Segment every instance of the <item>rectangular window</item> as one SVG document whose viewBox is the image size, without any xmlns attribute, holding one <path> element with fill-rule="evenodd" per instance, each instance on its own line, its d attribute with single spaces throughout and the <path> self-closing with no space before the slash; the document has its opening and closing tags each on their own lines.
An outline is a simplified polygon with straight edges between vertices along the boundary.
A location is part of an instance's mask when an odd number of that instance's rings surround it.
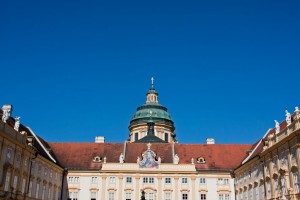
<svg viewBox="0 0 300 200">
<path fill-rule="evenodd" d="M 144 177 L 143 179 L 143 183 L 148 183 L 148 177 Z"/>
<path fill-rule="evenodd" d="M 47 193 L 48 197 L 48 200 L 52 199 L 51 198 L 51 190 L 52 189 L 48 188 L 48 195 Z"/>
<path fill-rule="evenodd" d="M 24 178 L 23 177 L 22 184 L 22 189 L 21 190 L 22 194 L 25 194 L 26 183 L 26 179 Z"/>
<path fill-rule="evenodd" d="M 169 142 L 168 133 L 165 133 L 165 141 L 168 142 Z"/>
<path fill-rule="evenodd" d="M 148 200 L 154 200 L 154 193 L 146 193 L 145 195 L 145 199 Z"/>
<path fill-rule="evenodd" d="M 96 193 L 97 192 L 93 191 L 91 193 L 91 200 L 96 200 Z"/>
<path fill-rule="evenodd" d="M 32 181 L 30 181 L 29 186 L 29 192 L 28 196 L 31 197 L 32 193 L 32 185 L 33 187 Z"/>
<path fill-rule="evenodd" d="M 78 198 L 78 192 L 73 192 L 73 196 L 72 200 L 77 200 Z"/>
<path fill-rule="evenodd" d="M 138 138 L 138 133 L 135 133 L 135 141 L 138 141 L 139 137 Z"/>
<path fill-rule="evenodd" d="M 187 200 L 188 198 L 188 194 L 182 194 L 182 200 Z"/>
<path fill-rule="evenodd" d="M 17 190 L 18 184 L 18 176 L 14 176 L 13 187 L 14 194 Z"/>
<path fill-rule="evenodd" d="M 200 184 L 205 184 L 206 183 L 206 179 L 204 178 L 200 178 Z"/>
<path fill-rule="evenodd" d="M 200 200 L 206 200 L 206 194 L 200 194 Z"/>
<path fill-rule="evenodd" d="M 185 183 L 189 183 L 188 182 L 187 178 L 182 178 L 182 183 L 187 184 Z"/>
<path fill-rule="evenodd" d="M 73 182 L 73 177 L 68 177 L 68 182 Z"/>
<path fill-rule="evenodd" d="M 298 172 L 294 172 L 293 174 L 294 186 L 294 191 L 295 193 L 299 193 L 299 185 L 300 187 L 299 178 L 299 173 Z"/>
<path fill-rule="evenodd" d="M 7 171 L 6 174 L 5 182 L 4 191 L 8 191 L 7 192 L 9 191 L 10 181 L 11 174 L 10 171 Z"/>
<path fill-rule="evenodd" d="M 224 185 L 228 185 L 229 184 L 229 180 L 230 179 L 227 178 L 223 179 L 223 181 Z"/>
<path fill-rule="evenodd" d="M 152 177 L 149 178 L 149 183 L 154 183 L 154 178 Z"/>
<path fill-rule="evenodd" d="M 219 200 L 224 200 L 224 195 L 222 194 L 217 195 L 219 196 Z"/>
<path fill-rule="evenodd" d="M 116 178 L 114 177 L 110 177 L 109 182 L 110 184 L 114 184 L 116 182 Z"/>
<path fill-rule="evenodd" d="M 165 183 L 171 183 L 171 178 L 165 178 Z"/>
<path fill-rule="evenodd" d="M 38 182 L 36 186 L 36 191 L 35 198 L 38 199 L 39 193 L 39 188 L 40 186 Z"/>
<path fill-rule="evenodd" d="M 109 192 L 109 200 L 115 200 L 115 193 L 113 192 Z"/>
<path fill-rule="evenodd" d="M 172 193 L 169 192 L 165 193 L 165 200 L 171 200 L 171 194 Z"/>
<path fill-rule="evenodd" d="M 225 200 L 229 200 L 230 198 L 229 194 L 225 194 Z"/>
<path fill-rule="evenodd" d="M 73 194 L 73 192 L 69 192 L 69 196 L 68 200 L 72 200 Z"/>
<path fill-rule="evenodd" d="M 42 200 L 46 199 L 45 198 L 45 194 L 46 186 L 44 184 L 42 192 Z"/>
<path fill-rule="evenodd" d="M 126 177 L 126 183 L 131 183 L 132 182 L 132 178 L 130 177 Z"/>
<path fill-rule="evenodd" d="M 97 183 L 97 177 L 92 177 L 92 183 Z"/>
<path fill-rule="evenodd" d="M 131 200 L 132 199 L 131 192 L 126 192 L 125 196 L 126 200 Z"/>
<path fill-rule="evenodd" d="M 74 182 L 78 183 L 79 181 L 79 177 L 74 177 Z"/>
</svg>

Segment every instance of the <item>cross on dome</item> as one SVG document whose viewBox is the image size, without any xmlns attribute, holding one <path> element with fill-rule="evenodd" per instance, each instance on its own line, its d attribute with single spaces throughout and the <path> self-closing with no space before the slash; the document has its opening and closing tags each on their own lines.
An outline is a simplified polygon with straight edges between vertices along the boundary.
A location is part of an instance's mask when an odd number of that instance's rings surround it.
<svg viewBox="0 0 300 200">
<path fill-rule="evenodd" d="M 154 89 L 154 79 L 155 78 L 151 77 L 151 88 Z"/>
</svg>

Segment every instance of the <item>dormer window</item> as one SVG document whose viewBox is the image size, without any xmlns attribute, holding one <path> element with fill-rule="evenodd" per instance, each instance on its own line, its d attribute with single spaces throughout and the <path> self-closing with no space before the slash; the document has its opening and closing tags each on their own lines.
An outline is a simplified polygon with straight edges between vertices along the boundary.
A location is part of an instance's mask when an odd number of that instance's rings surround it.
<svg viewBox="0 0 300 200">
<path fill-rule="evenodd" d="M 197 158 L 197 163 L 200 164 L 205 164 L 206 162 L 205 158 L 204 157 L 201 157 Z"/>
<path fill-rule="evenodd" d="M 93 160 L 93 162 L 101 162 L 101 157 L 99 156 L 95 156 Z"/>
</svg>

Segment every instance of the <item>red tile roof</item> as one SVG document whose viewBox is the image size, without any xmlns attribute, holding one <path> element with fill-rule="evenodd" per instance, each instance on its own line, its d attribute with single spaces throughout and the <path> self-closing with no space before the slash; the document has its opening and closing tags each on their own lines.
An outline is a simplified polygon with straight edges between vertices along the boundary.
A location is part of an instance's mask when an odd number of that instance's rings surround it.
<svg viewBox="0 0 300 200">
<path fill-rule="evenodd" d="M 123 143 L 54 143 L 48 142 L 49 146 L 51 147 L 52 151 L 56 156 L 62 166 L 65 167 L 75 169 L 101 169 L 101 163 L 94 162 L 93 160 L 97 155 L 101 158 L 103 163 L 103 158 L 106 157 L 108 162 L 119 162 L 119 157 L 123 150 Z"/>
<path fill-rule="evenodd" d="M 196 158 L 203 156 L 206 160 L 206 164 L 197 164 L 196 167 L 200 170 L 232 170 L 237 167 L 246 156 L 246 152 L 250 149 L 252 145 L 219 144 L 213 144 L 209 145 L 203 144 L 175 144 L 175 152 L 180 158 L 179 164 L 190 164 L 193 157 L 196 165 Z M 124 144 L 120 143 L 48 143 L 59 161 L 64 167 L 75 169 L 100 169 L 102 164 L 93 162 L 94 156 L 99 156 L 103 159 L 105 155 L 107 158 L 107 162 L 113 162 L 118 163 L 120 154 L 123 152 Z M 141 155 L 147 150 L 147 143 L 127 143 L 126 146 L 125 163 L 136 163 L 138 155 L 141 159 Z M 151 150 L 155 152 L 157 156 L 161 158 L 162 163 L 173 163 L 172 144 L 152 143 L 151 146 Z"/>
<path fill-rule="evenodd" d="M 180 157 L 180 163 L 191 163 L 191 159 L 194 158 L 194 162 L 198 170 L 232 170 L 240 165 L 241 161 L 245 158 L 247 152 L 251 147 L 253 145 L 243 144 L 175 144 L 175 153 Z M 197 164 L 197 158 L 204 157 L 206 162 L 205 164 Z"/>
</svg>

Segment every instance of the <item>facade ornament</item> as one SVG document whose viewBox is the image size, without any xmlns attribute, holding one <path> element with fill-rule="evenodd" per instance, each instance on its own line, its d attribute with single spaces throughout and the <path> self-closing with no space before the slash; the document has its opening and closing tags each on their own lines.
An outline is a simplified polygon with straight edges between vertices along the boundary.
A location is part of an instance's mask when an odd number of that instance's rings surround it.
<svg viewBox="0 0 300 200">
<path fill-rule="evenodd" d="M 179 162 L 179 158 L 177 154 L 175 154 L 173 160 L 173 164 L 178 164 Z"/>
<path fill-rule="evenodd" d="M 194 158 L 191 159 L 191 164 L 194 164 Z"/>
<path fill-rule="evenodd" d="M 2 106 L 2 110 L 3 112 L 2 116 L 2 120 L 5 124 L 6 122 L 9 118 L 11 116 L 12 110 L 12 105 L 11 105 L 6 104 Z"/>
<path fill-rule="evenodd" d="M 119 159 L 119 163 L 124 163 L 124 157 L 123 153 L 121 153 Z"/>
<path fill-rule="evenodd" d="M 280 126 L 278 121 L 276 120 L 274 120 L 275 122 L 276 133 L 277 135 L 280 131 Z"/>
<path fill-rule="evenodd" d="M 15 120 L 14 129 L 17 131 L 19 131 L 20 123 L 20 117 L 16 117 Z"/>
<path fill-rule="evenodd" d="M 296 105 L 295 110 L 294 112 L 298 114 L 300 111 L 298 105 L 297 107 Z"/>
<path fill-rule="evenodd" d="M 158 157 L 158 163 L 161 164 L 161 159 L 162 158 Z"/>
<path fill-rule="evenodd" d="M 26 131 L 21 131 L 20 133 L 23 135 L 27 135 Z"/>
<path fill-rule="evenodd" d="M 286 120 L 288 127 L 291 123 L 291 115 L 286 109 L 285 113 L 286 111 Z"/>
<path fill-rule="evenodd" d="M 147 144 L 148 150 L 150 150 L 151 144 L 152 143 L 149 143 Z M 151 111 L 150 110 L 150 112 L 151 112 Z"/>
<path fill-rule="evenodd" d="M 106 156 L 103 158 L 103 162 L 106 163 L 107 158 Z"/>
<path fill-rule="evenodd" d="M 137 164 L 141 163 L 140 162 L 140 157 L 138 155 L 137 160 Z"/>
</svg>

